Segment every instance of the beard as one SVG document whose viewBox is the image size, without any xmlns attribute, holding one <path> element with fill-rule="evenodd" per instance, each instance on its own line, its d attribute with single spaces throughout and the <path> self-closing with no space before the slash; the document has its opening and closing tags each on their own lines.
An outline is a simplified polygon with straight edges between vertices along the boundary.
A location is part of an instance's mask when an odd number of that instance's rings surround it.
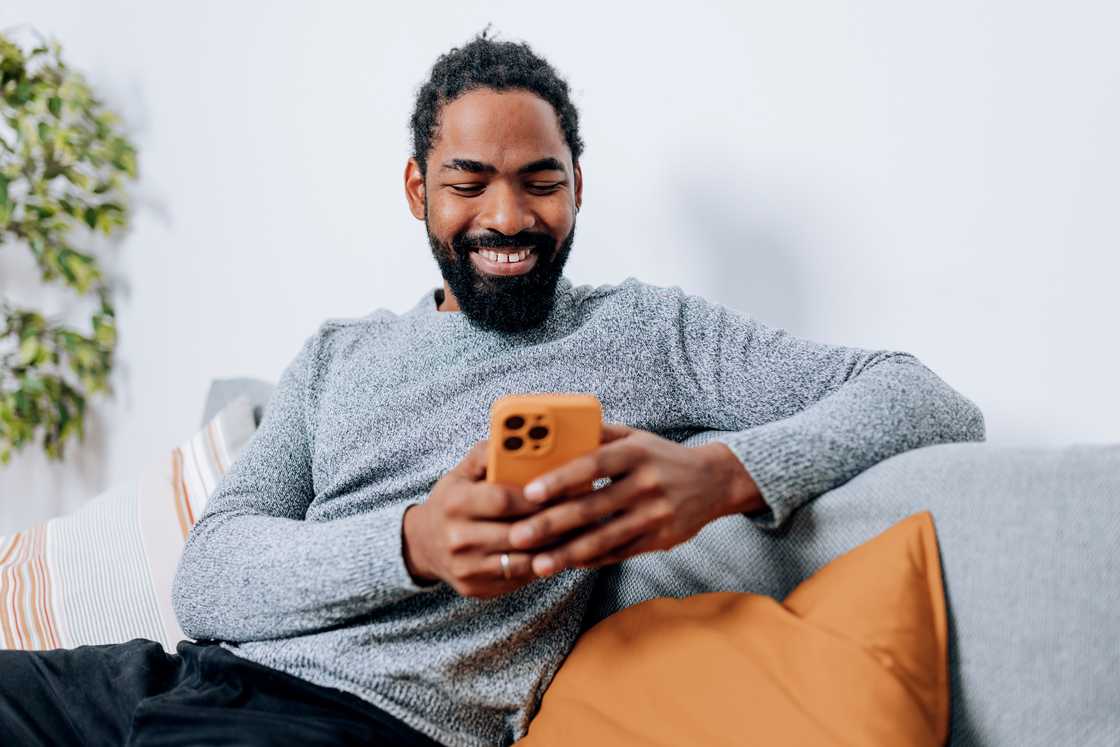
<svg viewBox="0 0 1120 747">
<path fill-rule="evenodd" d="M 425 224 L 431 249 L 443 276 L 456 299 L 460 309 L 474 326 L 487 330 L 509 333 L 525 331 L 539 326 L 549 315 L 555 300 L 555 291 L 574 241 L 575 222 L 568 236 L 558 245 L 550 234 L 525 231 L 513 236 L 492 233 L 473 236 L 462 233 L 453 236 L 449 246 L 438 240 L 431 231 L 425 206 Z M 533 267 L 519 275 L 502 276 L 485 273 L 476 268 L 470 257 L 471 251 L 481 247 L 497 249 L 532 247 L 536 260 Z"/>
</svg>

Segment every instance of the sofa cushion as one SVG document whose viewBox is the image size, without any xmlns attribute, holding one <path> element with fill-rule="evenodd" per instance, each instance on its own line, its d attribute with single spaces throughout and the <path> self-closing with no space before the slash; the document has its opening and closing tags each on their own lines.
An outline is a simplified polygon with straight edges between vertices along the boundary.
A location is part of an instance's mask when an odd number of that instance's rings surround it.
<svg viewBox="0 0 1120 747">
<path fill-rule="evenodd" d="M 195 435 L 144 470 L 137 478 L 114 486 L 72 512 L 0 539 L 0 649 L 50 649 L 122 642 L 140 637 L 160 642 L 169 653 L 175 653 L 175 643 L 184 638 L 171 607 L 170 588 L 186 536 L 218 482 L 255 430 L 250 402 L 242 397 L 228 404 Z"/>
<path fill-rule="evenodd" d="M 766 596 L 736 592 L 703 593 L 682 599 L 659 598 L 619 611 L 585 632 L 556 674 L 521 746 L 536 747 L 596 744 L 626 746 L 703 744 L 708 745 L 772 744 L 937 746 L 944 743 L 948 728 L 947 624 L 935 533 L 929 513 L 919 513 L 827 565 L 779 603 Z"/>
</svg>

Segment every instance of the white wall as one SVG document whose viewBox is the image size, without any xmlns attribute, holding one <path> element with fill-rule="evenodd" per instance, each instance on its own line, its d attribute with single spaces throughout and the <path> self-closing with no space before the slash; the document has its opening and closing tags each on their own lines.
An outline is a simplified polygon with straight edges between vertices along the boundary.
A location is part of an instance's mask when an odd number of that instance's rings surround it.
<svg viewBox="0 0 1120 747">
<path fill-rule="evenodd" d="M 407 212 L 402 189 L 411 98 L 437 56 L 493 21 L 506 38 L 525 39 L 569 77 L 583 121 L 585 199 L 568 273 L 576 283 L 614 283 L 631 274 L 661 285 L 677 284 L 817 340 L 912 352 L 984 408 L 992 441 L 1017 445 L 1120 441 L 1116 284 L 1120 269 L 1117 197 L 1120 166 L 1120 58 L 1114 47 L 1120 12 L 1114 3 L 942 2 L 689 3 L 687 11 L 653 12 L 647 4 L 568 3 L 548 9 L 524 3 L 171 3 L 4 0 L 0 29 L 27 22 L 62 41 L 68 58 L 124 116 L 139 147 L 142 174 L 133 229 L 116 254 L 114 269 L 123 281 L 117 398 L 96 404 L 90 439 L 67 465 L 53 466 L 29 449 L 0 474 L 0 534 L 67 509 L 170 449 L 196 428 L 209 379 L 235 374 L 274 378 L 323 317 L 362 315 L 381 305 L 402 312 L 440 279 L 420 224 Z M 0 256 L 0 293 L 23 279 L 7 246 Z"/>
</svg>

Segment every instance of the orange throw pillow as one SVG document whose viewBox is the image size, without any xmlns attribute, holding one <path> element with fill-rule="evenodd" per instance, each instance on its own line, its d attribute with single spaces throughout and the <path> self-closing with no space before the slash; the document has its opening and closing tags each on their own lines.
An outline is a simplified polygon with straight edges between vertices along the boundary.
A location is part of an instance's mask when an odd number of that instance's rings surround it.
<svg viewBox="0 0 1120 747">
<path fill-rule="evenodd" d="M 949 725 L 946 612 L 936 537 L 931 515 L 927 512 L 909 517 L 818 571 L 780 603 L 766 596 L 735 592 L 704 593 L 682 599 L 660 598 L 620 610 L 584 633 L 556 674 L 520 747 L 732 745 L 944 745 Z"/>
</svg>

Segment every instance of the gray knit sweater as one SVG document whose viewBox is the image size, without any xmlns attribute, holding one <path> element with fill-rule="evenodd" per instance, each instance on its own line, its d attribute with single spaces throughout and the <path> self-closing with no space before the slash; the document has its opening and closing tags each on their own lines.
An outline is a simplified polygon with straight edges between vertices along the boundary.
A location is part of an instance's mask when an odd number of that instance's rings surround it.
<svg viewBox="0 0 1120 747">
<path fill-rule="evenodd" d="M 755 520 L 763 529 L 779 526 L 800 505 L 895 453 L 938 442 L 984 439 L 982 413 L 911 355 L 814 343 L 694 295 L 628 278 L 618 285 L 574 286 L 562 276 L 550 316 L 539 329 L 511 335 L 477 329 L 461 312 L 439 312 L 431 288 L 403 315 L 380 308 L 362 319 L 328 320 L 310 337 L 281 377 L 259 429 L 218 487 L 188 538 L 173 584 L 173 604 L 183 631 L 195 639 L 219 640 L 232 653 L 315 683 L 355 694 L 446 745 L 506 745 L 524 735 L 546 687 L 576 639 L 595 573 L 572 568 L 494 600 L 465 599 L 444 583 L 421 588 L 409 577 L 401 554 L 401 519 L 406 506 L 424 500 L 434 483 L 487 434 L 489 405 L 499 395 L 515 392 L 580 391 L 597 393 L 607 419 L 679 440 L 707 428 L 729 431 L 722 438 L 752 475 L 771 511 Z"/>
</svg>

